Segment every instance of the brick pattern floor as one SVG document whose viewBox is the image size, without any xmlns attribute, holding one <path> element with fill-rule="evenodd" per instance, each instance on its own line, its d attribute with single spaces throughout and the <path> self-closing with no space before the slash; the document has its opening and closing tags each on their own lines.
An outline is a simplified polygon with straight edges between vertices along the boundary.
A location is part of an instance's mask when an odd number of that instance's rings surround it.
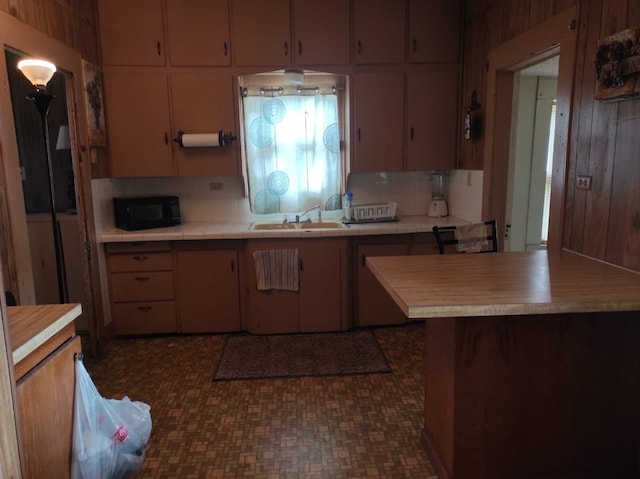
<svg viewBox="0 0 640 479">
<path fill-rule="evenodd" d="M 392 369 L 392 373 L 349 376 L 246 380 L 213 382 L 213 376 L 224 345 L 224 335 L 204 335 L 125 339 L 117 340 L 104 359 L 86 359 L 85 363 L 99 391 L 106 397 L 120 398 L 125 396 L 148 403 L 151 407 L 153 426 L 145 461 L 137 478 L 262 478 L 271 479 L 294 478 L 356 478 L 373 479 L 388 478 L 437 479 L 420 441 L 423 404 L 423 325 L 419 323 L 403 326 L 378 328 L 374 331 Z"/>
</svg>

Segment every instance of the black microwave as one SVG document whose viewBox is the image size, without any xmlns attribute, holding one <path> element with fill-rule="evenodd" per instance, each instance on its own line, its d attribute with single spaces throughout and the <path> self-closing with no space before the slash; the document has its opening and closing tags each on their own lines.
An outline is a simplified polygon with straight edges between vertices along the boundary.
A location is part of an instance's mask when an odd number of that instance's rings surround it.
<svg viewBox="0 0 640 479">
<path fill-rule="evenodd" d="M 179 199 L 175 196 L 147 196 L 143 197 L 127 197 L 113 198 L 115 221 L 115 227 L 130 231 L 163 227 L 176 225 L 181 223 L 179 204 Z"/>
</svg>

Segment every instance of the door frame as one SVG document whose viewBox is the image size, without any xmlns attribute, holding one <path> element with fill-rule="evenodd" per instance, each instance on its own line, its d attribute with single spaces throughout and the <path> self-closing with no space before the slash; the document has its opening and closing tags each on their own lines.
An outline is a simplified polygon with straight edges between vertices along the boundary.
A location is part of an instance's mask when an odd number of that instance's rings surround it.
<svg viewBox="0 0 640 479">
<path fill-rule="evenodd" d="M 82 247 L 82 272 L 84 285 L 83 313 L 89 323 L 89 342 L 84 344 L 93 352 L 97 352 L 104 329 L 98 260 L 91 186 L 91 163 L 88 138 L 88 120 L 84 104 L 83 66 L 80 52 L 32 28 L 0 9 L 0 42 L 3 46 L 0 64 L 0 123 L 6 126 L 0 132 L 0 196 L 0 222 L 4 228 L 1 239 L 5 244 L 0 249 L 4 265 L 3 275 L 7 280 L 4 286 L 16 293 L 21 304 L 35 304 L 35 293 L 28 237 L 27 224 L 18 159 L 18 151 L 5 55 L 6 48 L 29 55 L 50 59 L 65 75 L 65 85 L 67 101 L 67 112 L 72 145 L 72 157 L 76 191 L 80 240 Z"/>
<path fill-rule="evenodd" d="M 483 218 L 497 218 L 501 235 L 505 227 L 507 181 L 511 138 L 511 119 L 514 76 L 516 72 L 548 58 L 559 55 L 556 125 L 554 148 L 549 220 L 548 251 L 559 251 L 562 246 L 566 182 L 569 151 L 570 117 L 573 92 L 579 8 L 575 5 L 537 26 L 513 38 L 491 50 L 488 57 L 486 124 L 486 135 L 484 149 Z"/>
</svg>

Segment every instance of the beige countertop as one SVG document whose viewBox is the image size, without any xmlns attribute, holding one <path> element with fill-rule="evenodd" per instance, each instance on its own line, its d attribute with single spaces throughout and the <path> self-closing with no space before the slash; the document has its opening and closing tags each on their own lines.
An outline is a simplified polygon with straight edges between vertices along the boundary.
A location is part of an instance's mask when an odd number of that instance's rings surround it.
<svg viewBox="0 0 640 479">
<path fill-rule="evenodd" d="M 455 217 L 433 218 L 425 216 L 400 217 L 398 221 L 373 223 L 349 224 L 346 228 L 278 230 L 259 231 L 250 229 L 252 221 L 219 223 L 185 223 L 176 226 L 137 231 L 127 231 L 115 228 L 103 232 L 100 236 L 100 241 L 104 243 L 140 241 L 157 241 L 223 239 L 273 238 L 299 238 L 374 235 L 431 232 L 434 225 L 445 226 L 467 224 L 468 222 Z"/>
<path fill-rule="evenodd" d="M 543 251 L 519 253 L 459 254 L 397 257 L 367 257 L 367 265 L 408 318 L 458 317 L 596 312 L 611 311 L 640 311 L 640 274 L 566 251 L 554 254 Z"/>
<path fill-rule="evenodd" d="M 9 338 L 12 350 L 12 357 L 16 372 L 16 378 L 20 377 L 29 369 L 48 354 L 54 350 L 67 339 L 75 335 L 74 321 L 82 312 L 82 305 L 75 303 L 63 304 L 33 305 L 7 307 Z"/>
</svg>

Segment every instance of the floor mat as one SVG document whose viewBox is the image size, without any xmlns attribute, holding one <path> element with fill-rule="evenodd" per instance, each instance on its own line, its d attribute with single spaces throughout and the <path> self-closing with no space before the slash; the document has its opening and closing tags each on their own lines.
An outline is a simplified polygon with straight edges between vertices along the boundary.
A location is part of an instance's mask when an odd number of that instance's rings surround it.
<svg viewBox="0 0 640 479">
<path fill-rule="evenodd" d="M 349 332 L 270 335 L 257 335 L 245 334 L 228 337 L 214 377 L 214 381 L 238 379 L 313 376 L 348 375 L 392 372 L 372 330 L 354 330 Z"/>
</svg>

